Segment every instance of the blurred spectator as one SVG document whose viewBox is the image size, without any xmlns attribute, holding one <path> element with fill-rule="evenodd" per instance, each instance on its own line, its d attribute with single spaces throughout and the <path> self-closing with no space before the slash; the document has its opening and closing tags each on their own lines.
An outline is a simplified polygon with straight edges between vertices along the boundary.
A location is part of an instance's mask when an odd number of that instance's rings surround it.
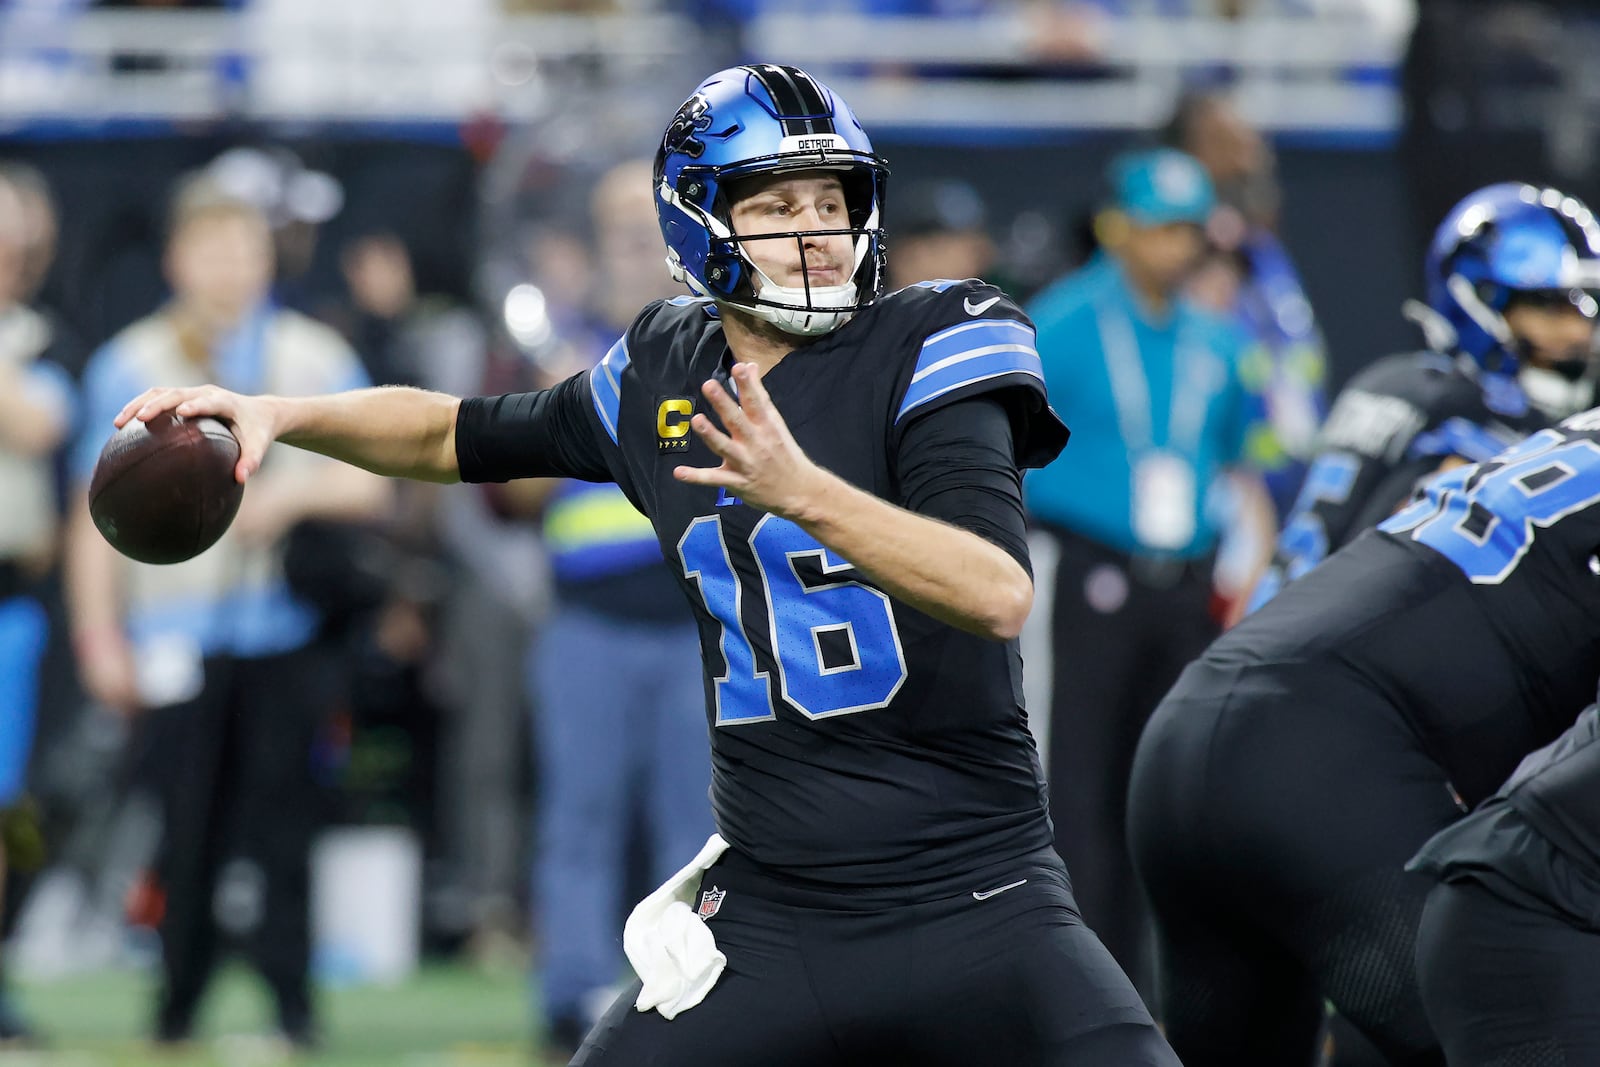
<svg viewBox="0 0 1600 1067">
<path fill-rule="evenodd" d="M 280 305 L 304 311 L 313 310 L 319 295 L 311 291 L 310 273 L 316 256 L 320 227 L 339 213 L 345 201 L 341 183 L 328 174 L 307 168 L 300 158 L 288 148 L 277 146 L 268 148 L 238 147 L 221 154 L 205 169 L 210 179 L 226 194 L 254 205 L 268 220 L 274 237 L 276 278 L 273 295 Z"/>
<path fill-rule="evenodd" d="M 522 962 L 528 841 L 532 833 L 527 814 L 527 714 L 522 667 L 532 623 L 547 602 L 548 568 L 535 532 L 524 523 L 508 521 L 480 487 L 460 484 L 441 487 L 437 504 L 438 533 L 451 579 L 441 613 L 428 683 L 441 706 L 437 827 L 440 831 L 444 869 L 432 885 L 429 919 L 436 933 L 458 939 L 478 961 L 493 962 L 514 953 Z"/>
<path fill-rule="evenodd" d="M 40 692 L 40 673 L 48 640 L 48 613 L 41 599 L 41 582 L 55 562 L 58 518 L 55 453 L 71 425 L 75 397 L 72 382 L 59 357 L 60 337 L 51 320 L 27 305 L 34 288 L 29 270 L 38 262 L 29 258 L 39 241 L 37 212 L 26 198 L 38 191 L 13 180 L 17 171 L 0 166 L 0 501 L 0 656 L 0 778 L 0 823 L 7 823 L 23 802 Z M 0 989 L 0 1043 L 28 1037 L 27 1028 Z M 10 861 L 5 835 L 0 832 L 0 888 Z"/>
<path fill-rule="evenodd" d="M 55 201 L 44 175 L 32 165 L 16 161 L 0 161 L 0 182 L 10 188 L 16 199 L 21 243 L 21 260 L 16 300 L 29 306 L 47 321 L 52 337 L 52 360 L 76 377 L 81 371 L 86 353 L 80 337 L 56 312 L 42 303 L 42 292 L 56 257 L 59 227 Z"/>
<path fill-rule="evenodd" d="M 17 298 L 23 302 L 32 301 L 42 288 L 54 258 L 58 236 L 58 224 L 54 202 L 44 176 L 34 167 L 16 162 L 0 163 L 0 180 L 10 187 L 16 199 L 21 255 Z"/>
<path fill-rule="evenodd" d="M 63 449 L 60 442 L 39 460 L 48 465 L 51 502 L 49 545 L 25 583 L 50 629 L 37 662 L 36 702 L 31 709 L 23 700 L 9 705 L 23 709 L 11 724 L 32 738 L 26 798 L 12 803 L 0 820 L 0 837 L 21 843 L 16 831 L 27 830 L 34 855 L 5 858 L 2 938 L 14 946 L 17 929 L 13 927 L 31 895 L 37 867 L 57 854 L 62 843 L 53 836 L 65 829 L 72 805 L 65 802 L 58 783 L 40 767 L 73 723 L 82 701 L 63 628 L 58 562 L 58 522 L 65 491 L 60 474 Z M 0 281 L 0 322 L 32 321 L 46 346 L 31 369 L 55 380 L 72 406 L 76 407 L 76 388 L 71 379 L 81 371 L 85 351 L 76 333 L 42 301 L 41 291 L 55 258 L 58 229 L 53 193 L 43 175 L 27 162 L 0 160 L 0 189 L 15 195 L 14 207 L 0 208 L 0 228 L 16 238 L 20 257 L 14 293 L 5 296 L 9 284 Z M 25 1042 L 32 1036 L 9 991 L 9 966 L 0 967 L 0 1042 Z M 14 340 L 20 335 L 0 326 Z"/>
<path fill-rule="evenodd" d="M 1215 202 L 1205 170 L 1190 156 L 1164 149 L 1123 154 L 1111 162 L 1111 201 L 1096 219 L 1102 251 L 1084 268 L 1047 288 L 1029 305 L 1052 402 L 1072 430 L 1072 443 L 1061 459 L 1028 477 L 1024 490 L 1046 557 L 1056 557 L 1053 587 L 1042 582 L 1032 617 L 1049 628 L 1053 669 L 1046 738 L 1052 817 L 1084 916 L 1143 992 L 1151 991 L 1148 922 L 1125 848 L 1125 796 L 1133 751 L 1147 717 L 1183 668 L 1219 631 L 1211 612 L 1213 555 L 1221 532 L 1214 506 L 1225 472 L 1229 472 L 1271 546 L 1271 510 L 1254 472 L 1245 469 L 1247 443 L 1260 403 L 1241 377 L 1249 342 L 1232 324 L 1184 298 L 1182 288 L 1204 249 L 1203 227 Z"/>
<path fill-rule="evenodd" d="M 893 216 L 888 222 L 896 236 L 888 250 L 889 288 L 895 290 L 923 281 L 946 279 L 987 278 L 997 259 L 997 248 L 987 230 L 987 213 L 981 196 L 970 184 L 954 179 L 924 181 L 911 187 L 897 198 Z"/>
<path fill-rule="evenodd" d="M 1181 98 L 1163 130 L 1163 139 L 1168 145 L 1188 153 L 1201 163 L 1213 180 L 1219 205 L 1238 213 L 1246 227 L 1275 229 L 1281 205 L 1281 191 L 1276 181 L 1274 151 L 1257 130 L 1246 121 L 1227 93 L 1215 91 L 1196 91 Z"/>
<path fill-rule="evenodd" d="M 1031 58 L 1043 63 L 1065 65 L 1092 64 L 1101 59 L 1110 30 L 1108 15 L 1126 13 L 1106 10 L 1106 3 L 1085 3 L 1056 0 L 1030 0 L 1021 7 L 1024 28 L 1023 44 Z"/>
<path fill-rule="evenodd" d="M 437 777 L 430 838 L 428 931 L 483 958 L 503 953 L 521 929 L 522 856 L 525 850 L 524 746 L 513 743 L 526 727 L 520 665 L 534 608 L 525 586 L 542 593 L 537 577 L 515 582 L 510 575 L 540 574 L 539 550 L 523 528 L 497 516 L 481 486 L 398 483 L 398 520 L 389 531 L 400 553 L 363 662 L 388 676 L 392 702 L 418 707 L 437 705 L 440 721 L 410 724 L 419 734 L 438 729 L 439 746 L 412 746 L 419 758 L 430 758 Z M 396 234 L 378 230 L 352 239 L 339 250 L 348 301 L 328 311 L 328 319 L 352 342 L 375 384 L 408 384 L 458 395 L 473 395 L 485 387 L 488 339 L 478 315 L 443 296 L 419 293 L 410 249 Z"/>
<path fill-rule="evenodd" d="M 1165 128 L 1164 142 L 1195 157 L 1208 170 L 1220 202 L 1207 227 L 1213 247 L 1189 295 L 1235 320 L 1260 346 L 1251 351 L 1270 362 L 1253 373 L 1268 382 L 1264 391 L 1272 433 L 1257 442 L 1277 446 L 1271 454 L 1258 447 L 1252 458 L 1261 467 L 1279 517 L 1289 513 L 1314 448 L 1315 434 L 1327 410 L 1325 345 L 1296 269 L 1276 233 L 1281 199 L 1272 148 L 1225 94 L 1202 91 L 1183 97 Z"/>
<path fill-rule="evenodd" d="M 650 884 L 657 884 L 700 848 L 713 829 L 708 796 L 710 773 L 697 627 L 688 613 L 649 523 L 612 484 L 523 482 L 524 506 L 542 504 L 543 533 L 554 571 L 556 604 L 529 661 L 539 765 L 540 827 L 535 875 L 535 911 L 543 952 L 543 990 L 549 1047 L 557 1055 L 569 1057 L 612 999 L 626 967 L 615 930 L 624 908 L 630 824 L 640 814 L 651 860 Z M 635 159 L 608 170 L 593 190 L 590 209 L 597 253 L 597 286 L 592 296 L 588 337 L 579 369 L 588 370 L 621 335 L 645 303 L 678 294 L 666 268 L 654 207 L 651 163 Z"/>
<path fill-rule="evenodd" d="M 417 384 L 421 353 L 407 351 L 405 331 L 418 307 L 418 296 L 410 257 L 402 240 L 390 233 L 378 233 L 357 238 L 342 249 L 339 263 L 350 297 L 350 322 L 337 323 L 362 359 L 374 384 Z"/>
<path fill-rule="evenodd" d="M 326 318 L 351 342 L 375 384 L 403 384 L 442 389 L 452 384 L 475 386 L 484 371 L 484 330 L 475 315 L 446 298 L 419 293 L 411 254 L 405 242 L 392 232 L 380 230 L 358 236 L 341 247 L 339 261 L 348 296 L 347 303 L 328 310 Z"/>
<path fill-rule="evenodd" d="M 273 266 L 271 231 L 260 210 L 200 177 L 185 182 L 173 204 L 165 263 L 172 301 L 115 336 L 91 358 L 84 378 L 85 421 L 70 465 L 77 481 L 68 537 L 67 580 L 74 640 L 85 688 L 100 703 L 136 720 L 142 761 L 135 777 L 160 797 L 164 833 L 156 869 L 163 962 L 154 1037 L 163 1044 L 188 1040 L 224 936 L 237 941 L 264 976 L 275 998 L 281 1036 L 298 1047 L 313 1043 L 315 1030 L 309 984 L 308 858 L 317 813 L 309 766 L 314 733 L 338 695 L 339 667 L 315 643 L 318 615 L 288 588 L 281 568 L 284 534 L 304 519 L 366 519 L 382 511 L 389 497 L 385 483 L 366 472 L 291 449 L 275 453 L 257 474 L 229 531 L 214 547 L 189 562 L 163 567 L 140 566 L 117 555 L 93 528 L 83 491 L 116 414 L 125 403 L 156 382 L 207 383 L 290 395 L 366 385 L 360 363 L 333 331 L 268 302 Z"/>
</svg>

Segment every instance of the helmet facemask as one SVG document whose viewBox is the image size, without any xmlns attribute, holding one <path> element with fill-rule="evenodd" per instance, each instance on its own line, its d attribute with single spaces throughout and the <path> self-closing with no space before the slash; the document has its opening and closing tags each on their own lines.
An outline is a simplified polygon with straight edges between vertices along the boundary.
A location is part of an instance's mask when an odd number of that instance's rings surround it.
<svg viewBox="0 0 1600 1067">
<path fill-rule="evenodd" d="M 796 336 L 813 337 L 832 332 L 873 301 L 880 291 L 885 268 L 885 252 L 880 213 L 884 169 L 878 160 L 846 166 L 817 164 L 815 155 L 801 162 L 775 167 L 746 167 L 736 174 L 695 174 L 696 168 L 684 168 L 686 192 L 715 190 L 709 210 L 665 186 L 657 192 L 704 224 L 710 239 L 703 283 L 668 254 L 668 263 L 676 277 L 700 294 L 732 306 Z M 735 234 L 730 219 L 741 179 L 799 173 L 810 171 L 838 172 L 850 227 L 743 235 Z M 814 286 L 804 277 L 799 287 L 780 285 L 759 268 L 746 247 L 785 240 L 794 242 L 798 260 L 805 262 L 807 242 L 817 237 L 850 237 L 852 255 L 846 282 L 829 286 Z"/>
<path fill-rule="evenodd" d="M 796 336 L 818 336 L 837 328 L 878 297 L 886 270 L 881 215 L 887 168 L 846 103 L 824 85 L 799 68 L 756 63 L 720 71 L 705 80 L 675 114 L 656 157 L 656 204 L 671 271 L 697 294 L 760 319 Z M 778 179 L 817 171 L 839 178 L 848 222 L 824 215 L 819 223 L 831 229 L 735 235 L 732 210 L 752 179 Z M 783 285 L 757 268 L 757 259 L 771 259 L 755 241 L 791 240 L 803 263 L 808 242 L 820 237 L 848 238 L 848 277 L 836 285 L 816 286 L 803 274 L 797 286 Z"/>
<path fill-rule="evenodd" d="M 869 237 L 852 228 L 729 238 L 725 243 L 735 248 L 748 267 L 752 294 L 742 301 L 729 301 L 748 313 L 776 325 L 785 332 L 803 336 L 814 336 L 828 333 L 842 325 L 863 305 L 858 301 L 859 288 L 854 279 L 869 248 Z M 830 286 L 814 286 L 803 276 L 801 288 L 781 286 L 763 272 L 745 249 L 745 245 L 778 241 L 792 241 L 801 260 L 805 260 L 807 238 L 847 236 L 853 237 L 854 257 L 847 282 Z"/>
</svg>

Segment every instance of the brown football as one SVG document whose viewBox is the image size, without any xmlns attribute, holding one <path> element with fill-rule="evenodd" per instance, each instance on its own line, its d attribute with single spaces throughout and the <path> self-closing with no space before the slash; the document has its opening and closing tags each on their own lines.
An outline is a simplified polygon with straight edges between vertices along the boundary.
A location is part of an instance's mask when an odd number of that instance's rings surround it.
<svg viewBox="0 0 1600 1067">
<path fill-rule="evenodd" d="M 190 559 L 213 545 L 231 524 L 242 498 L 243 487 L 233 475 L 240 453 L 239 443 L 225 424 L 209 416 L 190 420 L 166 412 L 147 422 L 132 420 L 109 438 L 98 459 L 88 492 L 91 517 L 102 535 L 121 553 L 143 563 L 168 564 Z"/>
</svg>

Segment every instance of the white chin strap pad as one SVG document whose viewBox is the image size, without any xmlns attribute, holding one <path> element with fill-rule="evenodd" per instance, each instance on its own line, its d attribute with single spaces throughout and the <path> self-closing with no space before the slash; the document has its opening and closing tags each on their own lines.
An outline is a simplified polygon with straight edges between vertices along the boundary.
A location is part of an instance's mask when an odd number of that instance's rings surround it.
<svg viewBox="0 0 1600 1067">
<path fill-rule="evenodd" d="M 758 296 L 767 303 L 752 305 L 748 309 L 751 313 L 772 323 L 786 332 L 804 336 L 814 336 L 827 333 L 840 327 L 852 317 L 853 311 L 848 310 L 856 301 L 857 286 L 852 282 L 837 286 L 813 287 L 809 293 L 811 306 L 807 306 L 807 293 L 804 289 L 776 286 L 763 277 Z"/>
</svg>

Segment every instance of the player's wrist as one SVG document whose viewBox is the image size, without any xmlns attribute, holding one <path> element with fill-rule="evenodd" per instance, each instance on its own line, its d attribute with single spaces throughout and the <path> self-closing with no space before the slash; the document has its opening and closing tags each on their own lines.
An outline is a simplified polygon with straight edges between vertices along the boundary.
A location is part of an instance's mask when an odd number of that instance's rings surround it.
<svg viewBox="0 0 1600 1067">
<path fill-rule="evenodd" d="M 292 398 L 264 394 L 253 398 L 262 414 L 262 419 L 270 442 L 278 441 L 286 434 L 292 433 L 299 428 L 296 409 Z"/>
<path fill-rule="evenodd" d="M 836 475 L 822 467 L 811 464 L 797 487 L 787 518 L 806 528 L 813 528 L 825 524 L 839 493 L 848 486 Z"/>
</svg>

